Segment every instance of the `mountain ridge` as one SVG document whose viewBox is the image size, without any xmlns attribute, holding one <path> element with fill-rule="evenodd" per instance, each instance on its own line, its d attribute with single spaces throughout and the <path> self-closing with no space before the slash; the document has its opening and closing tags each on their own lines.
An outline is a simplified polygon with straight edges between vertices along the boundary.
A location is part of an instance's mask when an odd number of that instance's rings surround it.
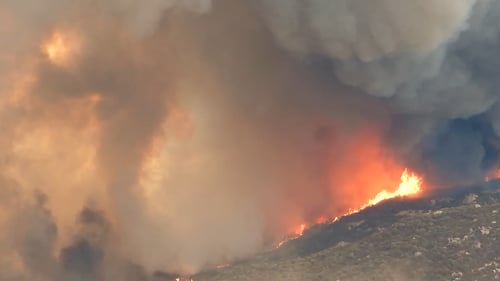
<svg viewBox="0 0 500 281">
<path fill-rule="evenodd" d="M 304 232 L 303 236 L 285 243 L 282 247 L 221 269 L 208 270 L 192 277 L 194 281 L 287 280 L 334 280 L 352 281 L 379 280 L 417 281 L 428 280 L 467 280 L 488 281 L 500 279 L 500 247 L 497 239 L 500 232 L 498 221 L 500 209 L 500 180 L 494 180 L 484 183 L 451 189 L 433 191 L 422 198 L 412 199 L 399 198 L 386 201 L 334 222 L 314 226 Z"/>
</svg>

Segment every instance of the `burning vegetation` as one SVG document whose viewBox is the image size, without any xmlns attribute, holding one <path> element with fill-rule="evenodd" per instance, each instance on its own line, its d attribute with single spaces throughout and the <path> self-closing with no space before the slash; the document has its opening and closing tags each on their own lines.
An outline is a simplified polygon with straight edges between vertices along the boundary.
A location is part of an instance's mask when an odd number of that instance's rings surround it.
<svg viewBox="0 0 500 281">
<path fill-rule="evenodd" d="M 279 248 L 287 242 L 302 236 L 307 228 L 316 224 L 321 224 L 327 222 L 332 223 L 343 217 L 357 213 L 365 209 L 378 204 L 386 200 L 397 198 L 406 198 L 404 197 L 413 198 L 417 197 L 422 194 L 423 190 L 422 186 L 423 182 L 422 178 L 415 174 L 405 169 L 400 177 L 401 181 L 397 189 L 391 192 L 386 190 L 380 191 L 376 196 L 371 199 L 369 199 L 367 203 L 357 208 L 348 210 L 347 212 L 340 216 L 330 219 L 325 219 L 325 217 L 320 217 L 314 220 L 313 224 L 302 223 L 296 228 L 295 232 L 286 236 L 285 239 L 279 242 L 276 247 Z"/>
<path fill-rule="evenodd" d="M 500 154 L 500 101 L 495 78 L 500 65 L 496 57 L 500 25 L 494 24 L 500 16 L 500 1 L 447 0 L 417 4 L 411 0 L 358 1 L 348 6 L 344 0 L 319 1 L 305 0 L 62 1 L 0 1 L 0 36 L 10 39 L 0 46 L 0 227 L 5 230 L 0 233 L 0 280 L 125 280 L 149 280 L 155 271 L 174 272 L 186 276 L 265 251 L 272 242 L 300 237 L 312 225 L 330 222 L 391 198 L 418 196 L 433 189 L 498 177 Z"/>
</svg>

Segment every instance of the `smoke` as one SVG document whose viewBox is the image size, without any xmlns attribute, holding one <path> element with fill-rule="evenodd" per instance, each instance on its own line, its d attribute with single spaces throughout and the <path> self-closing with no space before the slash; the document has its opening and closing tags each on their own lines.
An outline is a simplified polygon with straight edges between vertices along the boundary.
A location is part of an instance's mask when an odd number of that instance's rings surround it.
<svg viewBox="0 0 500 281">
<path fill-rule="evenodd" d="M 357 59 L 363 62 L 369 62 L 389 56 L 395 56 L 406 53 L 426 54 L 442 46 L 460 30 L 468 16 L 472 5 L 475 1 L 464 0 L 459 1 L 437 2 L 428 1 L 421 3 L 406 1 L 383 0 L 377 1 L 345 1 L 341 0 L 333 1 L 292 1 L 272 0 L 262 2 L 269 15 L 269 20 L 279 42 L 291 50 L 299 53 L 306 54 L 312 52 L 324 54 L 332 58 L 342 60 Z"/>
<path fill-rule="evenodd" d="M 404 112 L 430 113 L 444 110 L 447 117 L 468 116 L 481 113 L 491 106 L 494 99 L 482 90 L 480 85 L 472 81 L 470 65 L 465 64 L 463 57 L 457 57 L 453 52 L 454 44 L 468 27 L 468 23 L 475 1 L 428 1 L 421 3 L 410 1 L 324 1 L 277 1 L 262 1 L 266 9 L 271 28 L 281 46 L 301 56 L 318 55 L 332 61 L 335 75 L 343 82 L 360 88 L 369 94 L 381 97 L 393 97 L 396 104 L 404 108 Z M 450 106 L 451 99 L 463 101 Z M 473 99 L 468 98 L 473 93 L 478 98 Z"/>
<path fill-rule="evenodd" d="M 301 224 L 323 216 L 336 216 L 361 205 L 381 190 L 398 186 L 400 173 L 409 167 L 425 177 L 428 188 L 480 180 L 498 167 L 500 119 L 496 89 L 499 3 L 492 1 L 455 1 L 415 3 L 411 1 L 278 1 L 188 0 L 178 1 L 53 1 L 41 4 L 36 1 L 5 1 L 0 4 L 0 35 L 8 39 L 0 48 L 0 226 L 7 230 L 0 235 L 0 280 L 149 280 L 155 271 L 187 274 L 252 255 Z"/>
<path fill-rule="evenodd" d="M 485 165 L 483 160 L 491 156 L 485 143 L 499 142 L 490 132 L 492 128 L 498 127 L 496 104 L 498 100 L 494 76 L 498 65 L 496 50 L 498 46 L 498 29 L 495 23 L 498 18 L 496 1 L 449 1 L 416 3 L 412 1 L 277 1 L 262 1 L 265 17 L 279 45 L 303 60 L 313 56 L 331 66 L 331 72 L 337 79 L 370 95 L 383 98 L 391 105 L 392 111 L 398 114 L 394 121 L 396 131 L 390 133 L 391 142 L 399 142 L 408 136 L 397 134 L 401 127 L 405 127 L 404 134 L 410 133 L 415 140 L 406 140 L 401 143 L 408 152 L 403 152 L 406 163 L 410 158 L 432 180 L 436 180 L 442 184 L 463 183 L 465 179 L 473 181 L 483 177 L 490 165 Z M 483 130 L 455 131 L 452 124 L 455 120 L 466 119 L 484 114 Z M 440 161 L 429 160 L 425 155 L 440 153 L 448 154 Z M 450 169 L 456 174 L 448 178 L 442 169 Z M 471 166 L 465 176 L 460 176 L 464 166 Z M 454 161 L 456 155 L 461 155 L 462 161 Z"/>
</svg>

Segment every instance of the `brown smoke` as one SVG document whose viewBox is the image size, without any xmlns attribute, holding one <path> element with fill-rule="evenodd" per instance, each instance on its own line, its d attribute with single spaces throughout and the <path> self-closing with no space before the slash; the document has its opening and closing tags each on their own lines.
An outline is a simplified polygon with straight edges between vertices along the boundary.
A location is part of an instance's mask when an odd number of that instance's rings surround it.
<svg viewBox="0 0 500 281">
<path fill-rule="evenodd" d="M 293 230 L 296 225 L 323 216 L 335 216 L 363 204 L 381 190 L 396 188 L 402 170 L 410 164 L 418 168 L 427 160 L 408 151 L 421 144 L 421 139 L 445 118 L 469 115 L 486 111 L 496 99 L 484 90 L 474 101 L 434 115 L 449 104 L 445 100 L 398 90 L 411 88 L 438 72 L 425 72 L 441 65 L 429 61 L 447 53 L 444 47 L 457 37 L 472 10 L 472 1 L 457 1 L 452 10 L 434 2 L 419 6 L 410 1 L 382 1 L 375 10 L 362 1 L 288 1 L 160 1 L 53 1 L 41 4 L 37 1 L 7 1 L 0 4 L 0 35 L 10 39 L 0 47 L 0 147 L 0 226 L 8 230 L 0 234 L 0 280 L 106 280 L 127 275 L 128 280 L 142 280 L 156 270 L 191 274 L 206 267 L 246 257 Z M 415 30 L 412 35 L 378 19 L 382 18 Z M 420 11 L 412 19 L 393 12 Z M 460 86 L 460 74 L 454 70 L 449 72 Z M 354 35 L 338 27 L 358 27 Z M 430 89 L 441 88 L 441 75 Z M 469 97 L 446 89 L 451 96 Z M 351 7 L 348 14 L 339 8 Z M 332 13 L 338 22 L 328 20 Z M 427 105 L 412 104 L 414 99 Z M 302 24 L 301 16 L 311 20 Z M 452 65 L 443 62 L 443 70 Z"/>
</svg>

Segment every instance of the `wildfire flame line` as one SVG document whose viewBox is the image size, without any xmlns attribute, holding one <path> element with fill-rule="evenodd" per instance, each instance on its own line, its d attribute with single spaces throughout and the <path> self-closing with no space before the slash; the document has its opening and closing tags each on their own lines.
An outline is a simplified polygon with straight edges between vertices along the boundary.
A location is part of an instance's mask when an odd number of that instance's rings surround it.
<svg viewBox="0 0 500 281">
<path fill-rule="evenodd" d="M 405 169 L 400 177 L 401 181 L 398 187 L 394 192 L 390 192 L 386 190 L 381 191 L 364 205 L 356 209 L 351 209 L 344 214 L 335 218 L 328 220 L 323 217 L 317 219 L 315 224 L 320 224 L 328 221 L 331 223 L 335 222 L 346 216 L 352 215 L 372 206 L 376 205 L 383 201 L 400 197 L 404 197 L 413 196 L 417 195 L 422 192 L 422 178 L 415 174 Z M 279 248 L 289 241 L 296 239 L 304 234 L 305 230 L 311 226 L 305 223 L 301 223 L 295 232 L 284 239 L 277 244 L 276 248 Z"/>
<path fill-rule="evenodd" d="M 401 182 L 397 190 L 393 192 L 389 192 L 385 190 L 378 193 L 373 199 L 369 200 L 368 204 L 361 208 L 364 208 L 375 205 L 385 200 L 392 199 L 398 197 L 403 197 L 408 196 L 415 195 L 421 192 L 422 179 L 413 173 L 409 173 L 406 168 L 401 176 Z"/>
</svg>

